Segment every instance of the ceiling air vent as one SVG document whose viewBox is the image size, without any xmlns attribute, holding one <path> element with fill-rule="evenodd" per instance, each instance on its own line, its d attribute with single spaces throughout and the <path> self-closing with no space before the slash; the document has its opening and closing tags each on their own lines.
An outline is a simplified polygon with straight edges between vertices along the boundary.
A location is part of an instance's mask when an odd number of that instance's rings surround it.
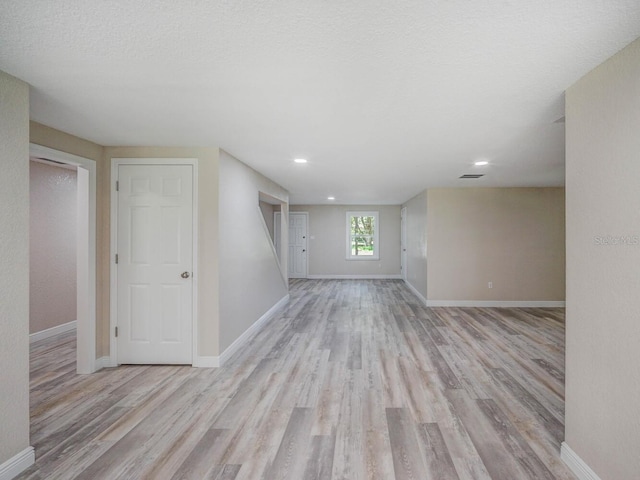
<svg viewBox="0 0 640 480">
<path fill-rule="evenodd" d="M 465 174 L 459 177 L 461 179 L 477 179 L 485 175 L 483 174 Z"/>
</svg>

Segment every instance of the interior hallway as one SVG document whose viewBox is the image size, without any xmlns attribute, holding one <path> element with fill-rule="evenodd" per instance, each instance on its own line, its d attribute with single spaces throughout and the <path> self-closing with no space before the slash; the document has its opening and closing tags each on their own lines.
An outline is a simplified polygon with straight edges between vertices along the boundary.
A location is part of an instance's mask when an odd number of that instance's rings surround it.
<svg viewBox="0 0 640 480">
<path fill-rule="evenodd" d="M 446 479 L 574 479 L 558 455 L 564 432 L 564 309 L 423 308 L 401 280 L 292 280 L 290 303 L 225 366 L 217 369 L 165 366 L 124 366 L 83 377 L 75 374 L 75 338 L 68 334 L 33 344 L 31 358 L 31 440 L 36 450 L 36 464 L 18 478 L 45 479 L 181 478 L 186 479 Z"/>
</svg>

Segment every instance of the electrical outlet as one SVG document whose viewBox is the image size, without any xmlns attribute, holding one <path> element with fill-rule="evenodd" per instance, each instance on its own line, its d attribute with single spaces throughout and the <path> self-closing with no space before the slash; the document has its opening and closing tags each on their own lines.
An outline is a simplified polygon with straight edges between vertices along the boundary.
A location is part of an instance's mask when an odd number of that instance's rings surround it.
<svg viewBox="0 0 640 480">
<path fill-rule="evenodd" d="M 491 289 L 493 288 L 493 283 L 494 282 L 490 281 L 488 283 L 488 288 Z"/>
</svg>

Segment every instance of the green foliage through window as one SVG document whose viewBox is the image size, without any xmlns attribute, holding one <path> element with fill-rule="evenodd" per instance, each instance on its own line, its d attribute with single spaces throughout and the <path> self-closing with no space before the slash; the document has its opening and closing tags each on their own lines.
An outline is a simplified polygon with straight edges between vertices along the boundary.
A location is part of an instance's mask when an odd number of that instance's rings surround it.
<svg viewBox="0 0 640 480">
<path fill-rule="evenodd" d="M 349 212 L 347 217 L 348 239 L 348 243 L 347 258 L 365 258 L 373 259 L 378 257 L 377 246 L 376 242 L 378 237 L 377 212 Z"/>
<path fill-rule="evenodd" d="M 371 216 L 351 216 L 351 254 L 356 256 L 361 255 L 373 255 L 374 247 L 375 217 Z"/>
</svg>

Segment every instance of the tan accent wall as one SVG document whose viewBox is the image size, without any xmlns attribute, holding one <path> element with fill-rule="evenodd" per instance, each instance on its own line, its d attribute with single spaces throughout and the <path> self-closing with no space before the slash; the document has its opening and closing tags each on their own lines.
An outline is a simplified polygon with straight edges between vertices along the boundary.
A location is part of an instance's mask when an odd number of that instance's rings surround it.
<svg viewBox="0 0 640 480">
<path fill-rule="evenodd" d="M 198 340 L 198 356 L 219 356 L 219 317 L 218 302 L 219 296 L 218 259 L 218 172 L 219 152 L 218 148 L 163 147 L 105 147 L 105 163 L 110 166 L 101 181 L 106 195 L 104 199 L 105 217 L 104 234 L 107 241 L 107 273 L 109 268 L 110 208 L 111 158 L 198 158 L 199 181 L 198 186 Z M 109 316 L 103 324 L 103 347 L 108 349 L 109 333 Z"/>
<path fill-rule="evenodd" d="M 30 142 L 35 144 L 45 146 L 57 150 L 86 158 L 96 161 L 98 163 L 103 160 L 104 147 L 89 141 L 47 126 L 31 121 L 30 124 Z"/>
<path fill-rule="evenodd" d="M 564 188 L 449 188 L 445 189 L 428 189 L 427 194 L 427 244 L 428 248 L 427 299 L 431 301 L 563 301 L 565 297 L 565 267 Z M 494 288 L 487 288 L 490 281 Z"/>
<path fill-rule="evenodd" d="M 0 397 L 0 465 L 29 446 L 29 266 L 29 90 L 28 84 L 0 71 L 0 293 L 0 364 L 2 371 Z"/>
<path fill-rule="evenodd" d="M 75 169 L 67 168 L 53 164 L 45 164 L 31 160 L 30 168 L 30 333 L 35 333 L 76 320 L 76 308 L 77 204 L 77 174 Z"/>
<path fill-rule="evenodd" d="M 400 275 L 400 205 L 291 205 L 290 212 L 309 212 L 308 239 L 308 275 Z M 379 260 L 346 260 L 346 215 L 346 211 L 379 211 L 379 233 L 380 251 Z"/>
<path fill-rule="evenodd" d="M 566 91 L 566 114 L 567 264 L 566 443 L 602 479 L 630 480 L 638 478 L 640 470 L 640 416 L 639 412 L 640 388 L 640 229 L 640 39 L 630 45 L 581 79 Z"/>
<path fill-rule="evenodd" d="M 219 233 L 220 315 L 220 353 L 222 353 L 264 314 L 288 293 L 288 286 L 281 273 L 271 241 L 264 227 L 262 213 L 257 205 L 260 191 L 283 202 L 285 210 L 289 192 L 225 152 L 221 150 L 220 155 L 219 184 Z M 283 244 L 287 246 L 287 237 L 283 237 Z M 283 211 L 283 217 L 287 219 L 287 212 Z"/>
</svg>

